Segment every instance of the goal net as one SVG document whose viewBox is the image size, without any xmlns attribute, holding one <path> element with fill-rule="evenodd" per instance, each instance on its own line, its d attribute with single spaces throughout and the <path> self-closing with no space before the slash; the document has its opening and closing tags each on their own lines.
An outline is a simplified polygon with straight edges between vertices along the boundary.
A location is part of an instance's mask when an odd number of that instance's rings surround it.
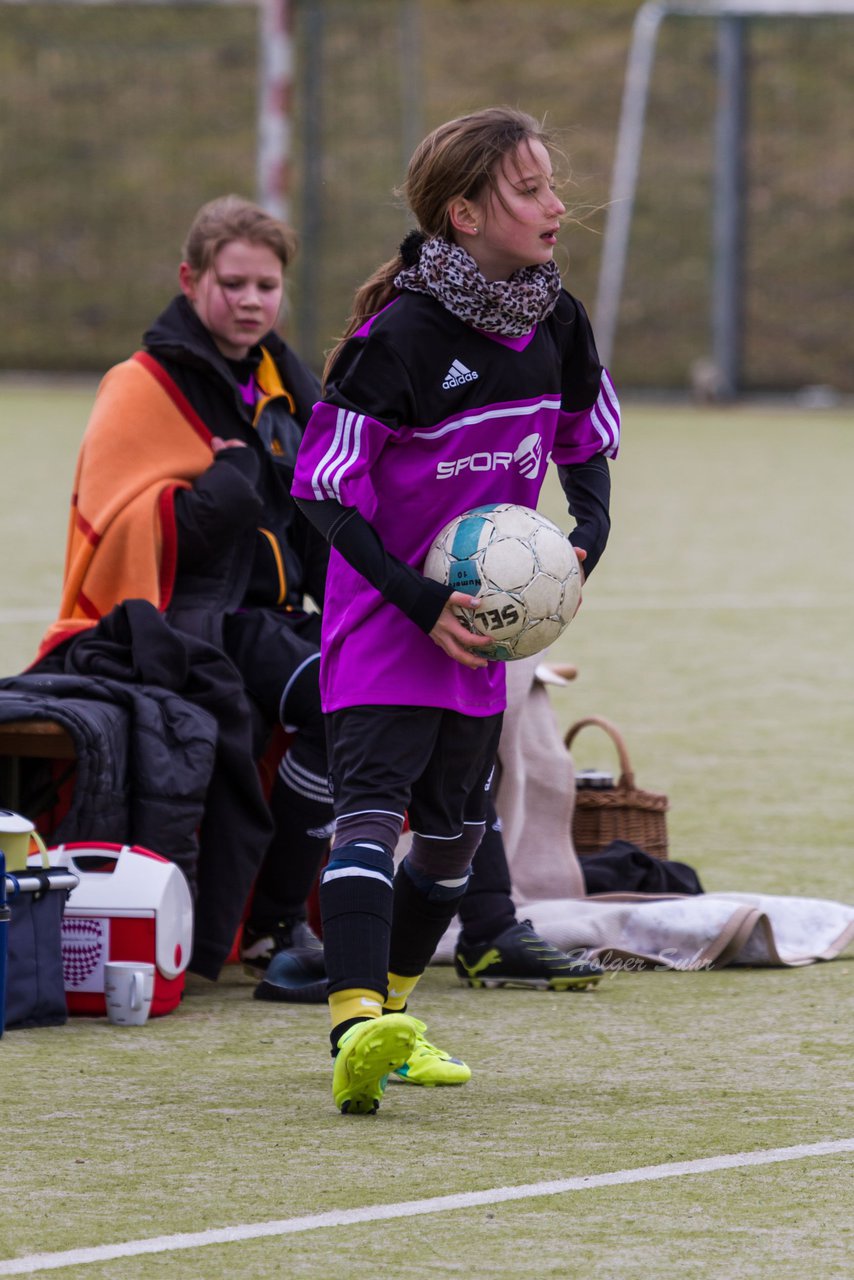
<svg viewBox="0 0 854 1280">
<path fill-rule="evenodd" d="M 258 0 L 33 0 L 0 1 L 0 369 L 102 371 L 137 347 L 142 333 L 174 291 L 182 237 L 201 202 L 228 191 L 257 196 L 260 55 Z M 593 311 L 626 63 L 639 0 L 527 0 L 522 22 L 518 0 L 294 0 L 291 214 L 303 245 L 287 284 L 292 310 L 287 333 L 316 368 L 343 325 L 356 286 L 395 249 L 407 220 L 394 196 L 414 138 L 441 121 L 496 101 L 516 104 L 558 130 L 571 167 L 570 213 L 557 258 L 567 284 Z M 746 114 L 742 372 L 743 388 L 786 390 L 819 383 L 854 393 L 849 329 L 854 280 L 854 27 L 849 18 L 752 21 L 746 43 L 749 91 Z M 715 20 L 674 17 L 662 25 L 655 61 L 612 362 L 620 387 L 686 389 L 696 362 L 710 355 L 717 51 Z M 417 58 L 403 48 L 403 18 L 418 11 Z"/>
</svg>

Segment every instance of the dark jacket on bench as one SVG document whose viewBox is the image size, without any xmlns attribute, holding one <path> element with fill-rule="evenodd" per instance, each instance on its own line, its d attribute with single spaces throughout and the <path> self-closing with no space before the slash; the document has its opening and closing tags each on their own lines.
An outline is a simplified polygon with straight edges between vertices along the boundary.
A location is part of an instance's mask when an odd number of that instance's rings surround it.
<svg viewBox="0 0 854 1280">
<path fill-rule="evenodd" d="M 179 863 L 195 891 L 195 937 L 190 969 L 214 980 L 229 953 L 250 889 L 271 835 L 272 823 L 254 760 L 251 737 L 252 718 L 239 675 L 219 649 L 171 628 L 154 607 L 144 601 L 129 601 L 115 609 L 90 630 L 53 649 L 30 673 L 0 681 L 0 719 L 54 719 L 71 733 L 79 756 L 71 807 L 52 836 L 54 842 L 91 839 L 140 844 Z M 204 859 L 198 860 L 199 834 L 206 850 Z"/>
</svg>

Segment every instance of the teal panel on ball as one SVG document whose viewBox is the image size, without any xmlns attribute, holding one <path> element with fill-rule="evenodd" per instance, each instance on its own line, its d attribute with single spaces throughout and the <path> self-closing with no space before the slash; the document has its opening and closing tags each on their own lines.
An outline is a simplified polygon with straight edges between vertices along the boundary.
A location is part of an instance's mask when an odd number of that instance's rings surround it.
<svg viewBox="0 0 854 1280">
<path fill-rule="evenodd" d="M 514 654 L 507 645 L 497 642 L 489 649 L 484 649 L 480 651 L 485 656 L 493 660 L 510 661 L 514 659 Z"/>
<path fill-rule="evenodd" d="M 448 583 L 455 590 L 464 592 L 468 594 L 476 594 L 481 586 L 481 580 L 475 563 L 469 560 L 453 562 L 450 567 Z"/>
<path fill-rule="evenodd" d="M 453 537 L 450 551 L 455 560 L 463 561 L 474 555 L 480 547 L 480 542 L 484 529 L 484 521 L 481 513 L 489 511 L 494 508 L 486 507 L 467 513 L 461 518 Z"/>
</svg>

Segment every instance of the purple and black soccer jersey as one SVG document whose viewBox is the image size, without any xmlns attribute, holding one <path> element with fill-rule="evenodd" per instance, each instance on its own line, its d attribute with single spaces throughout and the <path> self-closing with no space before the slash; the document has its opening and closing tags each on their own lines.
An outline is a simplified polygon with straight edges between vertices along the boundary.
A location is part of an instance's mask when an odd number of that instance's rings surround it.
<svg viewBox="0 0 854 1280">
<path fill-rule="evenodd" d="M 536 508 L 548 460 L 571 467 L 599 454 L 615 458 L 619 443 L 619 404 L 609 377 L 600 364 L 585 310 L 564 290 L 552 315 L 522 338 L 510 339 L 473 330 L 430 297 L 405 292 L 347 341 L 336 362 L 323 401 L 316 405 L 300 447 L 292 492 L 295 498 L 310 501 L 336 500 L 361 512 L 391 554 L 420 570 L 435 535 L 451 519 L 474 506 L 506 501 Z M 324 601 L 321 685 L 326 712 L 356 705 L 395 704 L 447 707 L 474 716 L 491 715 L 505 708 L 504 669 L 500 662 L 473 671 L 454 661 L 395 606 L 389 602 L 332 549 Z"/>
</svg>

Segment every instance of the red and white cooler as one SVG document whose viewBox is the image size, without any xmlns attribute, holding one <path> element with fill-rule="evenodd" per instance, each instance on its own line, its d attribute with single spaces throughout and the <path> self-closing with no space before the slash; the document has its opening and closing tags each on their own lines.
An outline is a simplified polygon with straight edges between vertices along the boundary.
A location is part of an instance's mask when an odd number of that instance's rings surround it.
<svg viewBox="0 0 854 1280">
<path fill-rule="evenodd" d="M 64 912 L 61 937 L 63 974 L 69 1014 L 105 1015 L 104 966 L 107 961 L 127 960 L 152 963 L 156 966 L 151 1016 L 167 1014 L 179 1004 L 192 945 L 193 911 L 189 885 L 178 865 L 142 847 L 83 841 L 49 849 L 51 866 L 65 866 L 79 877 L 79 884 L 71 891 Z"/>
</svg>

